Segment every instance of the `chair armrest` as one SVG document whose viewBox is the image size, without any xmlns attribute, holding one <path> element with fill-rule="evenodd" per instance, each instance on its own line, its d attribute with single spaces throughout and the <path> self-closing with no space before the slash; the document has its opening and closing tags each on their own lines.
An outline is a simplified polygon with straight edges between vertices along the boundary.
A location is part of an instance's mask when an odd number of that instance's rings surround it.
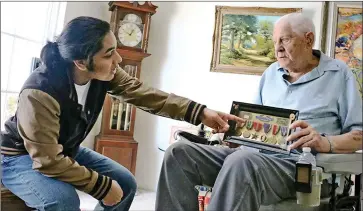
<svg viewBox="0 0 363 211">
<path fill-rule="evenodd" d="M 344 154 L 322 153 L 318 153 L 316 156 L 317 166 L 322 167 L 325 174 L 326 173 L 330 173 L 349 174 L 353 174 L 357 175 L 362 173 L 362 158 L 363 154 L 360 152 L 354 152 L 356 153 Z"/>
</svg>

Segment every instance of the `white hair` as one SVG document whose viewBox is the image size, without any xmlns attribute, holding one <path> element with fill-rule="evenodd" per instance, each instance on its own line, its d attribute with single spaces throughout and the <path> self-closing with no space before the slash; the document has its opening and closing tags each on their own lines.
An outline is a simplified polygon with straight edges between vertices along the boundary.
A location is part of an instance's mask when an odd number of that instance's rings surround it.
<svg viewBox="0 0 363 211">
<path fill-rule="evenodd" d="M 305 16 L 300 13 L 290 13 L 283 16 L 276 21 L 274 25 L 276 26 L 279 23 L 285 23 L 289 24 L 292 30 L 293 31 L 301 36 L 303 36 L 305 33 L 312 32 L 314 36 L 314 43 L 315 41 L 315 27 L 313 21 L 309 18 Z"/>
</svg>

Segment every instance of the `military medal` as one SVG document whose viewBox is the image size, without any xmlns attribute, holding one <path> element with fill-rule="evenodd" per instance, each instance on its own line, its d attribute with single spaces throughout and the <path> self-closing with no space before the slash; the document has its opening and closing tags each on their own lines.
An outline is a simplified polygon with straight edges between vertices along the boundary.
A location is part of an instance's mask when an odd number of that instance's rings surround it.
<svg viewBox="0 0 363 211">
<path fill-rule="evenodd" d="M 236 129 L 235 135 L 237 136 L 241 136 L 242 135 L 242 131 L 243 129 L 239 127 Z"/>
<path fill-rule="evenodd" d="M 262 142 L 266 142 L 267 138 L 267 136 L 265 135 L 261 135 L 260 139 Z"/>
<path fill-rule="evenodd" d="M 249 138 L 251 134 L 249 131 L 244 131 L 242 134 L 243 137 L 245 138 Z"/>
<path fill-rule="evenodd" d="M 272 132 L 273 135 L 277 135 L 280 129 L 280 126 L 278 125 L 273 125 Z"/>
<path fill-rule="evenodd" d="M 257 139 L 258 135 L 255 133 L 253 133 L 251 139 Z"/>
<path fill-rule="evenodd" d="M 240 128 L 242 129 L 245 125 L 246 123 L 246 121 L 240 122 L 242 123 L 238 122 L 236 125 L 237 129 Z"/>
<path fill-rule="evenodd" d="M 236 127 L 236 134 L 235 132 L 236 136 L 241 136 L 242 135 L 242 131 L 244 126 L 246 123 L 246 121 L 242 121 L 244 122 L 239 123 L 241 122 L 237 122 Z"/>
<path fill-rule="evenodd" d="M 286 136 L 287 135 L 288 127 L 281 127 L 281 134 L 282 136 Z"/>
<path fill-rule="evenodd" d="M 256 132 L 260 131 L 262 128 L 262 123 L 255 121 L 253 123 L 253 127 Z"/>
<path fill-rule="evenodd" d="M 250 120 L 248 120 L 246 124 L 246 128 L 249 130 L 251 130 L 253 126 L 253 122 Z"/>
<path fill-rule="evenodd" d="M 277 141 L 275 137 L 271 137 L 270 142 L 268 143 L 272 144 L 276 144 Z"/>
<path fill-rule="evenodd" d="M 271 127 L 271 125 L 267 123 L 264 123 L 263 125 L 264 133 L 266 134 L 270 131 Z"/>
</svg>

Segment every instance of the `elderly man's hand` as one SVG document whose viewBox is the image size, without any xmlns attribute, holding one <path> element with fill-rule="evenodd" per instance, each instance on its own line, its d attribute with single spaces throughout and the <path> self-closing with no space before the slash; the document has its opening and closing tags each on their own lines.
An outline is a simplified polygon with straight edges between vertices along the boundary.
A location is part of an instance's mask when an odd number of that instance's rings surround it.
<svg viewBox="0 0 363 211">
<path fill-rule="evenodd" d="M 206 108 L 205 107 L 200 117 L 203 124 L 213 129 L 212 133 L 223 133 L 228 131 L 229 127 L 228 122 L 226 121 L 231 120 L 238 122 L 243 122 L 244 120 L 236 116 L 216 111 Z"/>
<path fill-rule="evenodd" d="M 309 147 L 317 151 L 318 152 L 329 152 L 330 148 L 330 146 L 329 142 L 326 137 L 322 137 L 319 133 L 306 122 L 301 120 L 298 120 L 290 125 L 291 130 L 292 129 L 301 128 L 301 130 L 297 131 L 296 132 L 291 134 L 287 139 L 288 142 L 296 140 L 294 143 L 289 146 L 290 149 L 294 149 L 300 147 Z"/>
</svg>

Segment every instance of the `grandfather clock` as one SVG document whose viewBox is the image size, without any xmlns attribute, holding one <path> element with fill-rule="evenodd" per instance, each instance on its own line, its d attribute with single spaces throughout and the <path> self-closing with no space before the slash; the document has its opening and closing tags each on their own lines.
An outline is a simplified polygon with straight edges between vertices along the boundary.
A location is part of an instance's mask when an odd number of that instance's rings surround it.
<svg viewBox="0 0 363 211">
<path fill-rule="evenodd" d="M 118 44 L 117 51 L 122 58 L 121 67 L 129 74 L 134 77 L 140 78 L 142 60 L 151 55 L 147 53 L 150 24 L 151 16 L 156 13 L 156 6 L 149 2 L 142 4 L 136 2 L 109 2 L 109 10 L 112 11 L 110 24 L 112 32 L 115 34 Z M 96 138 L 95 143 L 95 150 L 100 153 L 114 160 L 130 170 L 135 175 L 137 151 L 138 144 L 134 137 L 134 127 L 136 110 L 134 106 L 126 103 L 107 95 L 104 104 L 103 108 L 101 132 Z"/>
</svg>

